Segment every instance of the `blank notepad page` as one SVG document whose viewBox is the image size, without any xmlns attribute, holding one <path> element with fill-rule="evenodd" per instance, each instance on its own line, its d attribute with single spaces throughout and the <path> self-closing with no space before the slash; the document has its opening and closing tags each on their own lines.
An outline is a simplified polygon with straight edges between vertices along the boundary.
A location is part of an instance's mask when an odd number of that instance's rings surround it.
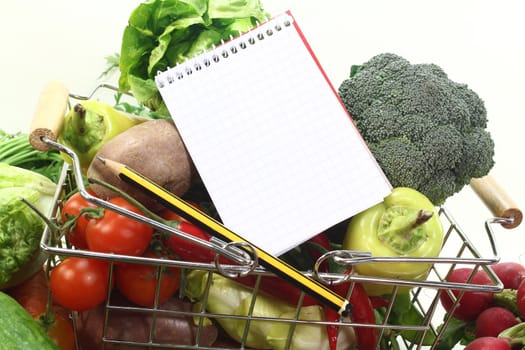
<svg viewBox="0 0 525 350">
<path fill-rule="evenodd" d="M 391 188 L 308 46 L 292 16 L 288 12 L 206 53 L 158 75 L 157 82 L 162 96 L 225 226 L 250 242 L 272 254 L 279 255 L 324 230 L 381 201 L 390 192 Z"/>
</svg>

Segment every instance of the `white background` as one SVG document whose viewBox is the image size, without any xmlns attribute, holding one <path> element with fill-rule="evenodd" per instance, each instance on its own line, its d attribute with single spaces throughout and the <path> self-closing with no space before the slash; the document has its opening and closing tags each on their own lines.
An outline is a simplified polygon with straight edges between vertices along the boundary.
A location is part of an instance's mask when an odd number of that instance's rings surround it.
<svg viewBox="0 0 525 350">
<path fill-rule="evenodd" d="M 496 143 L 496 165 L 491 173 L 521 206 L 525 201 L 525 189 L 523 163 L 525 113 L 524 108 L 525 55 L 523 9 L 522 1 L 462 0 L 423 1 L 419 0 L 354 0 L 296 1 L 265 0 L 265 6 L 273 15 L 290 8 L 336 88 L 348 76 L 350 65 L 362 63 L 374 55 L 383 52 L 397 53 L 415 63 L 433 62 L 439 65 L 457 82 L 466 83 L 484 99 L 488 110 L 490 131 Z M 106 65 L 104 57 L 119 51 L 122 33 L 130 13 L 139 1 L 107 1 L 50 0 L 46 1 L 15 1 L 1 11 L 0 20 L 2 51 L 0 58 L 1 76 L 1 128 L 8 131 L 28 131 L 38 94 L 45 83 L 51 80 L 62 80 L 74 93 L 85 94 L 90 92 Z M 483 223 L 491 214 L 480 202 L 470 188 L 466 188 L 451 198 L 445 205 L 482 252 L 487 244 Z M 525 251 L 525 232 L 519 227 L 513 230 L 497 230 L 497 238 L 504 260 L 518 260 L 521 253 Z"/>
</svg>

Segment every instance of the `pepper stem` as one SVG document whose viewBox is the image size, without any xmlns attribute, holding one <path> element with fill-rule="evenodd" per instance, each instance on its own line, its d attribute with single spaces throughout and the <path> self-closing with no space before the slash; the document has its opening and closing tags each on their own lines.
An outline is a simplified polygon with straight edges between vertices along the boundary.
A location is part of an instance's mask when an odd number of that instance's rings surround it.
<svg viewBox="0 0 525 350">
<path fill-rule="evenodd" d="M 432 218 L 433 212 L 428 210 L 399 207 L 387 208 L 380 221 L 378 231 L 378 239 L 395 251 L 401 255 L 406 254 L 418 248 L 427 238 L 427 234 L 422 225 Z"/>
</svg>

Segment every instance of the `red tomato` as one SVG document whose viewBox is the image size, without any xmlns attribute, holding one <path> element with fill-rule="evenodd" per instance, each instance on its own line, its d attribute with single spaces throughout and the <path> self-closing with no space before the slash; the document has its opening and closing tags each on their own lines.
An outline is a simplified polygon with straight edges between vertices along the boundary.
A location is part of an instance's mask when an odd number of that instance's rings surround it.
<svg viewBox="0 0 525 350">
<path fill-rule="evenodd" d="M 147 248 L 153 236 L 153 228 L 150 226 L 138 221 L 120 214 L 114 211 L 106 209 L 102 217 L 97 219 L 93 219 L 87 224 L 86 231 L 86 238 L 88 246 L 90 250 L 99 252 L 138 256 L 143 254 Z M 116 197 L 107 201 L 113 204 L 136 213 L 143 214 L 140 210 L 121 197 Z"/>
<path fill-rule="evenodd" d="M 165 209 L 160 212 L 160 216 L 167 220 L 174 221 L 182 221 L 189 222 L 189 220 L 188 220 L 174 211 L 169 209 Z M 188 204 L 197 209 L 201 211 L 202 211 L 202 209 L 196 202 L 185 200 Z"/>
<path fill-rule="evenodd" d="M 54 300 L 59 304 L 71 310 L 81 311 L 91 309 L 102 303 L 107 297 L 109 286 L 109 262 L 97 259 L 77 257 L 68 257 L 51 270 L 49 280 L 49 286 Z"/>
<path fill-rule="evenodd" d="M 53 318 L 52 322 L 47 329 L 47 334 L 59 348 L 61 350 L 72 350 L 76 349 L 75 342 L 75 336 L 73 327 L 70 321 L 63 315 L 59 313 L 53 314 Z"/>
<path fill-rule="evenodd" d="M 56 304 L 52 304 L 50 310 L 47 309 L 48 299 L 48 286 L 44 270 L 40 271 L 24 282 L 9 290 L 9 294 L 37 321 L 46 328 L 47 333 L 50 337 L 61 350 L 75 350 L 75 337 L 72 323 L 68 316 L 68 311 Z"/>
<path fill-rule="evenodd" d="M 158 266 L 141 264 L 126 263 L 124 264 L 119 264 L 115 266 L 115 278 L 116 286 L 125 297 L 130 301 L 138 305 L 143 306 L 150 307 L 154 306 L 157 287 L 161 287 L 158 294 L 158 302 L 159 304 L 164 302 L 174 295 L 180 286 L 180 270 L 176 268 L 161 267 L 159 270 Z M 147 254 L 144 256 L 153 257 L 153 254 Z M 159 285 L 159 276 L 161 279 Z"/>
<path fill-rule="evenodd" d="M 168 235 L 165 243 L 168 248 L 178 256 L 181 260 L 186 261 L 203 262 L 208 263 L 214 261 L 216 254 L 213 250 L 204 247 L 176 235 Z M 176 213 L 167 209 L 160 212 L 161 217 L 169 221 L 170 221 L 169 225 L 193 237 L 201 239 L 205 241 L 209 241 L 213 237 L 201 228 L 186 220 L 181 220 L 181 217 Z M 219 261 L 226 263 L 231 263 L 233 262 L 221 256 Z"/>
<path fill-rule="evenodd" d="M 70 243 L 74 246 L 81 249 L 87 249 L 87 244 L 85 234 L 86 227 L 90 219 L 88 214 L 85 213 L 80 215 L 82 210 L 86 208 L 96 208 L 96 205 L 88 201 L 78 192 L 76 192 L 65 201 L 62 209 L 61 216 L 62 222 L 65 222 L 75 218 L 76 222 L 74 226 L 70 227 L 66 233 L 66 235 Z M 94 191 L 89 189 L 87 190 L 91 195 L 95 195 Z"/>
</svg>

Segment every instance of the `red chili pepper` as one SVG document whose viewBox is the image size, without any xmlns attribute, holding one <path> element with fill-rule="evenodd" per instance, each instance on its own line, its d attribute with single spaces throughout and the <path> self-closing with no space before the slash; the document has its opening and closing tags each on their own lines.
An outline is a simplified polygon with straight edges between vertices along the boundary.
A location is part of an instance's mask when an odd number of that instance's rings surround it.
<svg viewBox="0 0 525 350">
<path fill-rule="evenodd" d="M 295 305 L 302 299 L 302 306 L 316 305 L 320 304 L 318 300 L 311 296 L 303 292 L 288 282 L 276 276 L 270 275 L 261 276 L 259 289 L 267 294 Z M 352 306 L 351 317 L 353 322 L 358 323 L 375 325 L 376 322 L 374 310 L 371 301 L 363 287 L 359 284 L 355 283 L 353 286 L 351 295 L 349 297 L 349 302 Z M 370 350 L 374 349 L 379 336 L 376 328 L 372 327 L 360 327 L 356 326 L 354 330 L 356 333 L 360 350 Z M 318 244 L 324 249 L 318 250 L 312 247 L 310 254 L 316 259 L 323 254 L 322 250 L 326 250 L 331 249 L 330 243 L 325 235 L 322 233 L 313 238 L 310 243 Z M 338 326 L 332 324 L 327 326 L 327 332 L 330 348 L 332 350 L 336 349 L 338 337 Z M 351 284 L 349 282 L 330 286 L 330 288 L 340 295 L 346 297 Z M 334 310 L 328 307 L 324 307 L 325 318 L 327 322 L 338 322 L 340 315 Z M 249 275 L 235 280 L 250 287 L 254 287 L 257 280 L 257 275 Z M 322 270 L 328 273 L 328 266 L 323 266 Z"/>
<path fill-rule="evenodd" d="M 349 297 L 349 302 L 352 306 L 351 318 L 353 322 L 359 323 L 374 324 L 376 323 L 374 310 L 370 299 L 361 285 L 356 283 L 353 287 L 351 295 Z M 358 337 L 359 349 L 364 350 L 374 349 L 378 338 L 378 333 L 376 328 L 370 327 L 356 327 L 355 331 Z M 310 247 L 309 252 L 314 259 L 318 259 L 323 254 L 332 249 L 331 243 L 328 237 L 325 233 L 321 233 L 309 239 L 308 243 L 319 245 L 321 249 Z M 336 350 L 339 330 L 337 325 L 327 325 L 327 332 L 330 348 L 332 350 Z M 325 316 L 326 320 L 330 322 L 338 322 L 341 316 L 331 308 L 324 306 Z M 346 297 L 350 283 L 340 283 L 342 284 L 331 285 L 330 288 L 340 295 Z M 329 272 L 329 267 L 326 263 L 322 268 L 323 272 Z"/>
<path fill-rule="evenodd" d="M 323 231 L 321 233 L 311 238 L 307 243 L 308 251 L 313 259 L 317 260 L 327 251 L 331 251 L 331 243 L 329 239 Z M 326 327 L 327 334 L 330 350 L 337 350 L 337 345 L 339 333 L 339 327 L 333 324 L 328 324 Z M 329 322 L 337 322 L 340 320 L 340 316 L 334 309 L 329 307 L 323 306 L 325 316 L 325 320 Z M 322 272 L 329 272 L 329 266 L 326 264 L 320 266 Z M 313 246 L 318 244 L 318 247 Z"/>
<path fill-rule="evenodd" d="M 371 302 L 362 284 L 354 283 L 352 289 L 351 295 L 349 297 L 349 303 L 353 306 L 350 315 L 353 322 L 363 324 L 375 324 L 376 322 L 374 310 Z M 361 350 L 371 350 L 375 348 L 379 335 L 376 327 L 362 327 L 356 326 L 354 330 L 355 330 L 358 340 L 358 348 Z M 343 284 L 334 285 L 332 289 L 340 295 L 346 295 L 350 286 L 350 283 L 341 283 Z"/>
</svg>

